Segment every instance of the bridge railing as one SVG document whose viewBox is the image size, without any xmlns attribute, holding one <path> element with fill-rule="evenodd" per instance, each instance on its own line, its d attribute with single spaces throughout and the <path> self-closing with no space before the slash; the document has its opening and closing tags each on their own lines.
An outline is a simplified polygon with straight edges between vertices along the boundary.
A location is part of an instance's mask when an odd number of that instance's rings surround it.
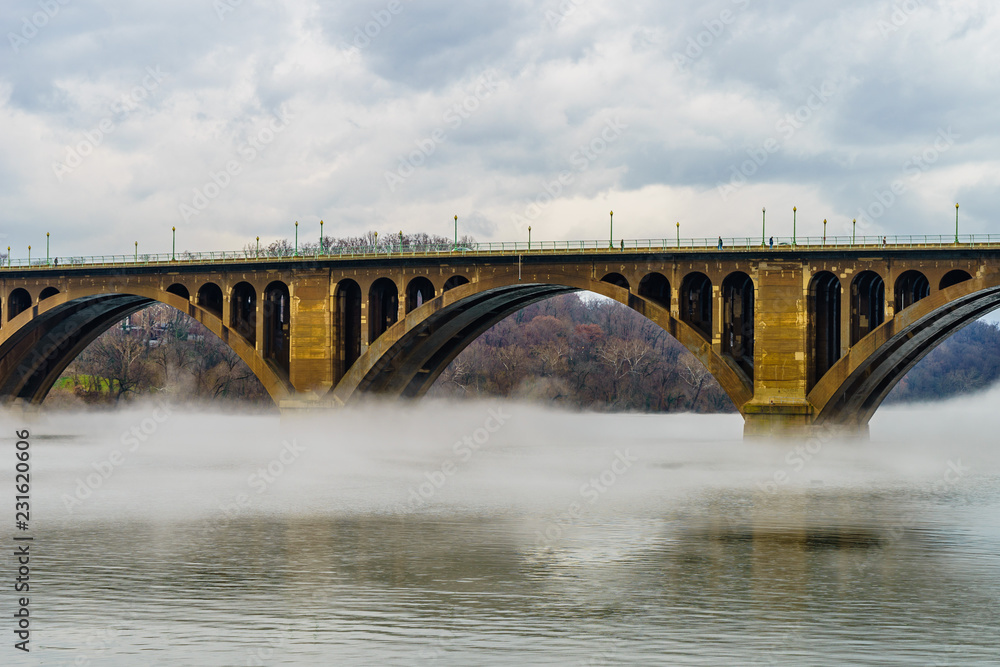
<svg viewBox="0 0 1000 667">
<path fill-rule="evenodd" d="M 416 245 L 380 243 L 376 246 L 337 246 L 308 253 L 297 253 L 291 249 L 279 251 L 230 251 L 60 257 L 40 258 L 7 258 L 0 262 L 0 269 L 49 269 L 61 267 L 97 267 L 169 265 L 182 263 L 205 264 L 241 263 L 282 259 L 296 261 L 350 259 L 402 256 L 510 255 L 574 253 L 597 253 L 631 251 L 666 252 L 719 250 L 723 252 L 759 249 L 777 252 L 796 250 L 906 248 L 967 248 L 1000 246 L 1000 235 L 975 234 L 958 236 L 950 235 L 904 235 L 882 236 L 772 237 L 763 240 L 756 237 L 626 239 L 613 240 L 485 242 L 466 245 L 449 243 Z"/>
</svg>

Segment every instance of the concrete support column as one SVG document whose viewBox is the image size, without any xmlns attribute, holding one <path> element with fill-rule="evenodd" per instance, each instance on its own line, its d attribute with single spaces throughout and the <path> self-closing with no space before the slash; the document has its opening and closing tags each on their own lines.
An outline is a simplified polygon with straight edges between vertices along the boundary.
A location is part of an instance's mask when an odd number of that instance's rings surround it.
<svg viewBox="0 0 1000 667">
<path fill-rule="evenodd" d="M 852 344 L 853 303 L 854 299 L 852 291 L 852 284 L 855 276 L 853 271 L 846 271 L 838 276 L 841 281 L 842 292 L 841 295 L 841 357 L 846 357 Z"/>
<path fill-rule="evenodd" d="M 808 319 L 803 288 L 803 265 L 799 262 L 784 262 L 766 261 L 758 265 L 758 282 L 754 307 L 755 338 L 754 351 L 754 397 L 744 408 L 746 436 L 788 435 L 797 432 L 808 432 L 812 419 L 812 408 L 806 398 L 807 367 Z"/>
<path fill-rule="evenodd" d="M 222 325 L 228 329 L 231 325 L 231 311 L 232 313 L 231 302 L 232 294 L 231 292 L 232 286 L 221 281 L 218 283 L 223 294 L 221 318 L 222 316 Z M 195 299 L 197 302 L 197 295 Z"/>
<path fill-rule="evenodd" d="M 254 320 L 255 338 L 255 348 L 258 356 L 263 356 L 265 331 L 264 322 L 264 291 L 256 291 Z"/>
<path fill-rule="evenodd" d="M 321 396 L 329 391 L 333 385 L 334 352 L 333 337 L 333 320 L 330 305 L 331 278 L 326 270 L 307 273 L 298 273 L 290 285 L 290 357 L 289 380 L 298 393 L 315 393 Z"/>
<path fill-rule="evenodd" d="M 722 355 L 722 335 L 724 323 L 723 291 L 721 283 L 712 285 L 712 329 L 711 342 L 713 351 L 718 355 Z"/>
</svg>

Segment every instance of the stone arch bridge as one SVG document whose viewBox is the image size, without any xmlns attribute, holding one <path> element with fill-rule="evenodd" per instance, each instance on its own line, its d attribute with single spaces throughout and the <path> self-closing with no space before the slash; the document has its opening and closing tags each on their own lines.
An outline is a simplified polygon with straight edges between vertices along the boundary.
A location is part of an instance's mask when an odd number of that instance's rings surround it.
<svg viewBox="0 0 1000 667">
<path fill-rule="evenodd" d="M 803 247 L 724 249 L 670 248 L 493 252 L 398 253 L 344 257 L 300 257 L 40 265 L 0 268 L 0 403 L 40 403 L 64 369 L 98 335 L 128 315 L 158 301 L 196 318 L 235 350 L 283 410 L 348 404 L 363 396 L 420 397 L 450 363 L 473 339 L 497 322 L 525 306 L 556 295 L 585 290 L 619 301 L 658 324 L 687 348 L 714 375 L 745 419 L 746 435 L 807 434 L 819 429 L 863 434 L 872 415 L 900 377 L 946 337 L 1000 305 L 1000 248 L 959 245 L 920 247 Z"/>
</svg>

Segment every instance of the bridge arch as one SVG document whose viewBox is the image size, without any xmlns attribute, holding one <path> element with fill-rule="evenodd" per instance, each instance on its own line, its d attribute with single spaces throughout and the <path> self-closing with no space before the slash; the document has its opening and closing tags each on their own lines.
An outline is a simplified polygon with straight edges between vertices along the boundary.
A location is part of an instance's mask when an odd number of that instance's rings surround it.
<svg viewBox="0 0 1000 667">
<path fill-rule="evenodd" d="M 729 274 L 722 283 L 722 353 L 738 365 L 752 380 L 754 367 L 754 302 L 755 296 L 753 279 L 743 271 L 736 271 Z"/>
<path fill-rule="evenodd" d="M 290 309 L 290 294 L 288 286 L 283 281 L 273 281 L 264 289 L 263 310 L 263 326 L 264 330 L 263 353 L 264 359 L 276 365 L 283 377 L 288 377 L 290 369 L 290 340 L 291 332 Z"/>
<path fill-rule="evenodd" d="M 576 275 L 546 274 L 544 282 L 535 278 L 519 281 L 515 274 L 469 284 L 445 292 L 390 328 L 369 346 L 331 392 L 334 402 L 341 404 L 357 400 L 361 394 L 378 394 L 393 397 L 418 397 L 423 395 L 454 358 L 482 333 L 507 316 L 533 303 L 555 296 L 580 291 L 589 291 L 615 300 L 630 307 L 660 326 L 685 346 L 717 379 L 738 409 L 753 396 L 752 386 L 744 375 L 718 355 L 700 333 L 689 325 L 672 317 L 669 311 L 653 301 L 606 282 Z"/>
<path fill-rule="evenodd" d="M 620 287 L 626 290 L 630 290 L 630 286 L 629 281 L 621 274 L 616 272 L 612 272 L 605 275 L 600 281 L 603 282 Z"/>
<path fill-rule="evenodd" d="M 54 296 L 59 293 L 58 289 L 50 286 L 45 288 L 40 292 L 39 297 L 39 302 Z"/>
<path fill-rule="evenodd" d="M 190 293 L 187 287 L 180 283 L 174 283 L 168 287 L 166 291 L 169 293 L 174 294 L 183 298 L 186 300 L 190 299 Z M 221 296 L 221 289 L 220 294 Z"/>
<path fill-rule="evenodd" d="M 253 345 L 256 341 L 256 315 L 257 297 L 256 288 L 248 282 L 242 281 L 232 287 L 230 299 L 230 328 Z"/>
<path fill-rule="evenodd" d="M 222 290 L 216 283 L 209 282 L 202 285 L 199 289 L 197 295 L 197 305 L 201 308 L 215 316 L 221 320 L 223 316 L 223 303 L 224 299 Z"/>
<path fill-rule="evenodd" d="M 943 276 L 938 287 L 941 291 L 955 285 L 969 280 L 973 277 L 966 271 L 958 269 L 950 271 Z"/>
<path fill-rule="evenodd" d="M 406 290 L 406 313 L 408 314 L 434 298 L 435 290 L 433 283 L 426 277 L 419 276 L 412 279 L 408 284 Z"/>
<path fill-rule="evenodd" d="M 895 312 L 897 313 L 930 295 L 930 283 L 922 272 L 915 270 L 909 270 L 902 273 L 897 279 L 894 286 L 895 304 Z"/>
<path fill-rule="evenodd" d="M 377 339 L 390 327 L 397 322 L 399 309 L 399 294 L 397 285 L 393 280 L 384 277 L 373 281 L 369 291 L 369 307 L 368 311 L 369 325 L 369 344 Z"/>
<path fill-rule="evenodd" d="M 811 278 L 807 295 L 809 351 L 812 356 L 808 361 L 807 376 L 807 389 L 811 389 L 830 369 L 842 356 L 841 336 L 842 332 L 841 317 L 842 286 L 840 280 L 834 273 L 827 271 L 820 271 Z"/>
<path fill-rule="evenodd" d="M 7 312 L 8 321 L 12 321 L 23 312 L 31 309 L 32 305 L 32 300 L 28 291 L 22 287 L 12 290 L 8 297 Z"/>
<path fill-rule="evenodd" d="M 886 396 L 905 374 L 939 344 L 953 334 L 1000 306 L 1000 273 L 993 273 L 987 276 L 963 281 L 929 295 L 884 323 L 870 333 L 864 345 L 854 346 L 816 384 L 806 397 L 816 410 L 815 424 L 855 425 L 865 427 Z"/>
<path fill-rule="evenodd" d="M 696 330 L 707 340 L 711 340 L 712 336 L 713 317 L 712 308 L 713 303 L 712 294 L 713 289 L 711 279 L 703 273 L 695 271 L 685 275 L 681 283 L 680 300 L 680 315 L 682 320 Z"/>
<path fill-rule="evenodd" d="M 164 289 L 140 285 L 119 285 L 110 287 L 70 287 L 40 302 L 36 309 L 29 308 L 16 315 L 0 332 L 0 359 L 5 360 L 0 370 L 0 401 L 40 404 L 63 371 L 96 338 L 124 318 L 157 302 L 166 304 L 194 318 L 229 345 L 254 373 L 276 404 L 295 393 L 287 380 L 278 376 L 241 337 L 232 335 L 219 316 L 206 309 Z"/>
<path fill-rule="evenodd" d="M 671 304 L 671 289 L 669 281 L 662 273 L 656 272 L 652 272 L 644 276 L 640 281 L 638 291 L 638 295 L 653 302 L 669 311 Z"/>
<path fill-rule="evenodd" d="M 871 270 L 866 270 L 859 273 L 851 283 L 851 346 L 855 345 L 885 321 L 885 284 L 881 275 Z"/>
<path fill-rule="evenodd" d="M 454 275 L 445 281 L 443 288 L 444 291 L 448 291 L 469 283 L 469 281 L 466 277 L 459 275 Z"/>
<path fill-rule="evenodd" d="M 347 278 L 339 281 L 334 290 L 334 296 L 336 307 L 334 314 L 334 342 L 335 348 L 334 359 L 336 377 L 342 377 L 361 355 L 362 333 L 362 290 L 358 283 L 352 279 Z"/>
</svg>

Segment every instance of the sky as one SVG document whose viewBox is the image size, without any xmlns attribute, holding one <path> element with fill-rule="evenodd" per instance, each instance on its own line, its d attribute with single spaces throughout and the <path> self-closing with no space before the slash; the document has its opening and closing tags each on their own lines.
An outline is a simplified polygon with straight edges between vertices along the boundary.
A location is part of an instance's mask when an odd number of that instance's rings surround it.
<svg viewBox="0 0 1000 667">
<path fill-rule="evenodd" d="M 529 224 L 534 240 L 605 239 L 613 209 L 615 238 L 650 239 L 682 237 L 760 236 L 762 208 L 767 208 L 767 234 L 790 237 L 795 206 L 798 236 L 837 235 L 857 235 L 954 234 L 955 203 L 961 203 L 962 233 L 1000 233 L 991 216 L 1000 185 L 1000 23 L 996 3 L 979 0 L 824 1 L 760 0 L 671 1 L 511 0 L 469 3 L 403 0 L 340 2 L 241 0 L 175 0 L 155 3 L 118 0 L 5 0 L 0 29 L 0 242 L 19 258 L 43 248 L 49 231 L 53 255 L 120 254 L 170 252 L 172 226 L 177 228 L 177 250 L 236 250 L 253 241 L 294 237 L 314 241 L 322 218 L 328 236 L 421 232 L 449 236 L 458 214 L 459 232 L 483 241 L 526 240 Z"/>
</svg>

